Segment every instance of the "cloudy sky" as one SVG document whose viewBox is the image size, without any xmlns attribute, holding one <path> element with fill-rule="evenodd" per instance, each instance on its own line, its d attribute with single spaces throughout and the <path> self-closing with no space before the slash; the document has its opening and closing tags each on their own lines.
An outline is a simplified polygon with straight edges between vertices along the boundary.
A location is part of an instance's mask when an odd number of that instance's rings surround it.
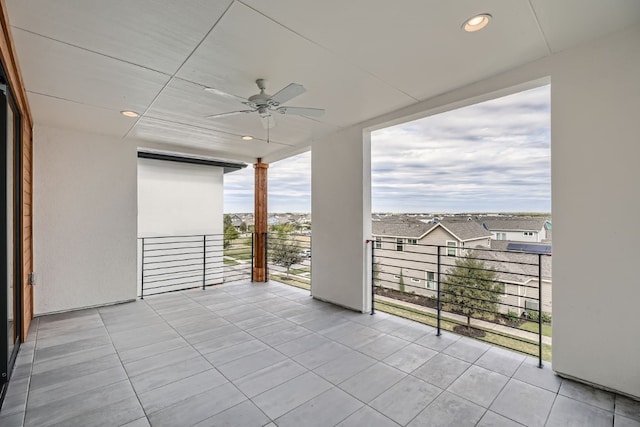
<svg viewBox="0 0 640 427">
<path fill-rule="evenodd" d="M 377 131 L 372 134 L 372 211 L 377 212 L 551 212 L 550 167 L 550 87 L 546 86 Z M 311 153 L 306 153 L 271 164 L 269 170 L 269 212 L 309 212 L 311 208 Z M 225 176 L 225 212 L 253 212 L 253 167 Z"/>
</svg>

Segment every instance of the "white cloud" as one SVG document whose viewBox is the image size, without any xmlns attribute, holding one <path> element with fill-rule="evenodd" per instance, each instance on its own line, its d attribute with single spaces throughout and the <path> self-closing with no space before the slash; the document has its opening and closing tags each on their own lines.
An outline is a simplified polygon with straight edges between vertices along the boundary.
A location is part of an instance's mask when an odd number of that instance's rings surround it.
<svg viewBox="0 0 640 427">
<path fill-rule="evenodd" d="M 463 211 L 550 211 L 550 134 L 549 87 L 547 86 L 377 131 L 372 134 L 372 207 L 374 211 L 458 212 Z"/>
<path fill-rule="evenodd" d="M 268 212 L 311 212 L 311 153 L 307 152 L 270 164 L 268 170 Z M 224 182 L 224 212 L 253 212 L 254 182 L 254 169 L 250 164 L 246 169 L 225 175 Z"/>
<path fill-rule="evenodd" d="M 546 86 L 377 131 L 372 134 L 372 207 L 374 211 L 417 212 L 504 211 L 550 211 L 550 87 Z M 309 212 L 311 208 L 311 152 L 303 154 L 271 164 L 269 168 L 269 212 Z M 225 212 L 253 212 L 253 167 L 225 175 Z"/>
</svg>

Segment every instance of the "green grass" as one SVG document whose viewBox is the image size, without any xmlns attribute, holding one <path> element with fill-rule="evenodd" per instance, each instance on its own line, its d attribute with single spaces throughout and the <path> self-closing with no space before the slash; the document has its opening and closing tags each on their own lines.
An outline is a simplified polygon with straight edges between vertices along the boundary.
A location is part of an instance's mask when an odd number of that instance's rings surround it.
<svg viewBox="0 0 640 427">
<path fill-rule="evenodd" d="M 238 262 L 232 259 L 225 259 L 223 260 L 225 265 L 229 265 L 231 266 L 240 264 Z"/>
<path fill-rule="evenodd" d="M 290 270 L 290 274 L 294 274 L 298 275 L 299 274 L 306 273 L 310 272 L 310 268 L 306 267 L 304 268 L 296 269 L 292 269 Z"/>
<path fill-rule="evenodd" d="M 531 322 L 526 322 L 521 325 L 517 328 L 519 329 L 535 333 L 537 334 L 539 329 L 538 324 L 539 323 Z M 552 335 L 552 325 L 543 323 L 542 326 L 542 333 L 544 336 L 551 337 Z"/>
<path fill-rule="evenodd" d="M 485 330 L 486 336 L 479 340 L 517 351 L 532 356 L 537 357 L 538 351 L 537 343 L 528 341 L 518 337 L 511 338 L 502 334 L 498 334 L 483 328 L 475 328 Z M 437 324 L 437 318 L 432 314 L 397 305 L 392 303 L 376 301 L 375 308 L 378 310 L 419 322 L 435 327 Z M 453 328 L 460 323 L 448 320 L 445 318 L 441 318 L 441 329 L 453 332 Z M 552 355 L 552 347 L 543 343 L 542 354 L 543 361 L 551 361 Z"/>
<path fill-rule="evenodd" d="M 233 248 L 234 249 L 228 249 L 224 251 L 224 256 L 226 256 L 242 260 L 250 260 L 251 258 L 251 253 L 246 251 L 246 249 L 242 248 L 237 249 Z"/>
</svg>

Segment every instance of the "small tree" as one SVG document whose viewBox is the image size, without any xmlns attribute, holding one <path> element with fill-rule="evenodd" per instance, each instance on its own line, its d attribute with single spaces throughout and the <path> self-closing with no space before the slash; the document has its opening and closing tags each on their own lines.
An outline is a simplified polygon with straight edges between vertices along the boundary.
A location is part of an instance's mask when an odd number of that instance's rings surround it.
<svg viewBox="0 0 640 427">
<path fill-rule="evenodd" d="M 277 240 L 270 245 L 270 253 L 271 259 L 274 264 L 282 266 L 286 268 L 286 273 L 288 279 L 289 277 L 289 272 L 291 265 L 302 263 L 302 256 L 300 252 L 300 248 L 294 241 L 283 239 L 275 239 Z"/>
<path fill-rule="evenodd" d="M 504 288 L 502 284 L 495 281 L 496 277 L 495 271 L 488 269 L 483 261 L 478 259 L 474 253 L 470 253 L 465 257 L 461 257 L 456 260 L 455 267 L 450 270 L 443 281 L 442 296 L 442 303 L 450 310 L 460 312 L 467 317 L 467 329 L 471 328 L 470 318 L 479 314 L 497 313 L 500 294 Z"/>
<path fill-rule="evenodd" d="M 240 225 L 240 232 L 243 233 L 247 233 L 248 228 L 246 222 L 243 221 Z"/>
<path fill-rule="evenodd" d="M 399 284 L 399 291 L 403 293 L 405 292 L 405 285 L 404 281 L 403 272 L 402 268 L 400 269 Z"/>
<path fill-rule="evenodd" d="M 238 239 L 238 233 L 234 226 L 233 227 L 231 216 L 226 213 L 223 218 L 224 239 L 223 240 L 223 248 L 226 249 L 230 246 L 232 240 Z"/>
</svg>

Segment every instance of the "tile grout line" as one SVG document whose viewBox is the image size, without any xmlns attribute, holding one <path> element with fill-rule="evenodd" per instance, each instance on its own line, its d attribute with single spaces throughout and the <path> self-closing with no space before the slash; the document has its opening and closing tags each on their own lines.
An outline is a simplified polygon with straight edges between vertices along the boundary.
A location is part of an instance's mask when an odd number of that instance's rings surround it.
<svg viewBox="0 0 640 427">
<path fill-rule="evenodd" d="M 33 339 L 33 354 L 31 360 L 28 378 L 28 382 L 27 391 L 25 402 L 25 409 L 22 420 L 22 426 L 24 427 L 26 422 L 27 408 L 28 408 L 29 398 L 31 391 L 31 378 L 33 373 L 33 369 L 35 361 L 36 350 L 40 324 L 40 320 L 38 317 L 36 323 L 35 335 Z"/>
<path fill-rule="evenodd" d="M 196 352 L 214 369 L 223 377 L 228 381 L 226 382 L 230 384 L 242 394 L 245 398 L 253 403 L 251 399 L 235 385 L 235 383 L 231 380 L 219 370 L 197 349 L 178 331 L 171 325 L 168 322 L 161 314 L 157 312 L 155 308 L 151 305 L 147 303 L 148 306 L 165 321 L 165 323 L 187 342 L 190 347 Z M 197 422 L 200 423 L 238 405 L 244 402 L 239 402 L 239 403 L 229 408 L 227 408 L 202 420 Z M 191 397 L 186 398 L 155 412 L 167 409 L 186 401 Z M 190 295 L 185 294 L 185 297 L 199 304 L 199 303 L 192 298 L 191 299 Z M 254 404 L 260 411 L 264 413 L 261 408 Z M 273 421 L 267 414 L 263 414 L 270 420 Z M 195 374 L 186 378 L 190 378 L 199 374 Z M 208 390 L 212 390 L 220 386 L 218 386 Z M 147 413 L 143 406 L 143 410 Z M 175 383 L 175 381 L 171 383 Z M 137 397 L 137 391 L 136 394 Z"/>
<path fill-rule="evenodd" d="M 100 309 L 98 307 L 97 311 L 101 321 L 106 331 L 112 346 L 120 362 L 121 366 L 127 377 L 127 380 L 136 397 L 136 399 L 141 408 L 148 423 L 150 424 L 148 416 L 145 409 L 140 400 L 138 394 L 135 389 L 131 381 L 129 374 L 124 366 L 124 364 L 116 347 L 111 336 L 111 334 L 106 325 L 105 321 L 103 317 Z M 134 419 L 130 421 L 135 421 Z"/>
</svg>

